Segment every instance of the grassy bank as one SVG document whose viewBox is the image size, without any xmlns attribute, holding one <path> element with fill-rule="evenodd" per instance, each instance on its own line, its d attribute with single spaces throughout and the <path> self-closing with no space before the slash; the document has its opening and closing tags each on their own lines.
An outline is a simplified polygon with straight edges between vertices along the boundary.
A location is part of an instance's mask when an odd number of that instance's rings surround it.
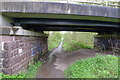
<svg viewBox="0 0 120 80">
<path fill-rule="evenodd" d="M 77 61 L 73 64 L 64 72 L 66 77 L 69 78 L 118 78 L 118 57 L 111 55 L 104 56 L 100 55 L 97 56 L 93 58 L 90 58 L 82 60 L 79 60 Z"/>
<path fill-rule="evenodd" d="M 2 73 L 0 73 L 0 79 L 3 78 L 35 78 L 38 68 L 40 67 L 42 63 L 40 62 L 35 63 L 33 66 L 33 64 L 29 66 L 28 71 L 25 73 L 21 73 L 17 75 L 13 74 L 14 75 L 5 75 Z"/>
</svg>

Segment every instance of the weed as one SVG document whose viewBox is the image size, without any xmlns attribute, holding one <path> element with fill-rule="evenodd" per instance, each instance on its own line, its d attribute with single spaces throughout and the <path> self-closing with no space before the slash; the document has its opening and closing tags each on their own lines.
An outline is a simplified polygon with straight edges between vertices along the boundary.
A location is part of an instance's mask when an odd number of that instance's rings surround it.
<svg viewBox="0 0 120 80">
<path fill-rule="evenodd" d="M 16 74 L 10 75 L 5 75 L 2 73 L 0 73 L 0 79 L 5 78 L 34 78 L 36 74 L 37 70 L 41 65 L 41 62 L 37 62 L 36 64 L 32 65 L 30 65 L 27 72 L 25 73 L 21 73 L 17 75 Z"/>
<path fill-rule="evenodd" d="M 95 56 L 97 57 L 85 59 L 83 60 L 79 60 L 77 61 L 73 64 L 64 72 L 66 77 L 69 78 L 118 78 L 118 57 L 111 55 L 104 56 L 100 55 Z"/>
</svg>

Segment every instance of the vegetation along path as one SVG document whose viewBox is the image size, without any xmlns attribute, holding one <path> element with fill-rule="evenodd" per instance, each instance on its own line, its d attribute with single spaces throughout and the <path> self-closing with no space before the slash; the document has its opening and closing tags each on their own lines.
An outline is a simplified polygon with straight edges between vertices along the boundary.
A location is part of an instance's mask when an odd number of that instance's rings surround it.
<svg viewBox="0 0 120 80">
<path fill-rule="evenodd" d="M 95 50 L 85 49 L 79 49 L 81 50 L 77 50 L 72 52 L 62 52 L 58 54 L 56 54 L 56 56 L 51 59 L 50 59 L 45 62 L 46 63 L 42 65 L 39 69 L 36 77 L 39 78 L 64 78 L 64 73 L 63 73 L 65 69 L 67 69 L 70 64 L 74 64 L 72 63 L 75 62 L 77 60 L 84 59 L 90 57 L 94 57 L 97 52 Z"/>
</svg>

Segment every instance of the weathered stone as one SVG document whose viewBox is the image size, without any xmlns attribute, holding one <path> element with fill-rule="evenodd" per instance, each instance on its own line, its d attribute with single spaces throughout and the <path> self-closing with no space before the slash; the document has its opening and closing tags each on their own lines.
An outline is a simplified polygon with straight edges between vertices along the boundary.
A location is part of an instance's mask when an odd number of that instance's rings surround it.
<svg viewBox="0 0 120 80">
<path fill-rule="evenodd" d="M 3 67 L 5 68 L 9 68 L 10 66 L 10 64 L 9 59 L 4 59 L 3 62 Z"/>
<path fill-rule="evenodd" d="M 9 48 L 7 43 L 4 43 L 4 50 L 8 50 Z"/>
<path fill-rule="evenodd" d="M 4 52 L 0 51 L 0 58 L 3 58 L 3 53 Z"/>
<path fill-rule="evenodd" d="M 9 56 L 8 55 L 8 51 L 2 51 L 2 58 L 8 58 Z"/>
<path fill-rule="evenodd" d="M 110 51 L 114 50 L 119 51 L 120 49 L 120 35 L 116 35 L 118 36 L 110 34 L 108 35 L 104 34 L 102 35 L 97 35 L 95 38 L 95 43 L 94 41 L 95 48 L 103 50 L 112 50 Z"/>
<path fill-rule="evenodd" d="M 18 55 L 18 49 L 14 49 L 16 50 L 12 50 L 11 53 L 11 55 L 12 53 L 14 57 Z"/>
<path fill-rule="evenodd" d="M 24 71 L 24 69 L 28 69 L 27 68 L 30 64 L 34 64 L 33 63 L 38 61 L 39 57 L 43 55 L 39 53 L 43 52 L 45 53 L 47 49 L 47 38 L 45 37 L 39 37 L 25 36 L 4 36 L 3 38 L 4 40 L 4 38 L 7 39 L 5 42 L 3 40 L 4 45 L 3 48 L 4 46 L 4 50 L 2 51 L 2 55 L 1 57 L 5 59 L 2 61 L 1 62 L 3 66 L 5 69 L 2 71 L 6 74 L 11 74 L 16 73 L 16 74 L 22 71 Z M 8 40 L 7 37 L 8 37 L 10 38 Z"/>
<path fill-rule="evenodd" d="M 0 59 L 0 63 L 3 63 L 3 60 L 5 59 L 1 58 Z"/>
<path fill-rule="evenodd" d="M 0 69 L 2 69 L 3 68 L 3 64 L 1 62 L 0 64 Z"/>
<path fill-rule="evenodd" d="M 12 69 L 7 68 L 9 69 L 6 68 L 1 71 L 5 74 L 10 74 L 11 76 L 12 72 Z"/>
</svg>

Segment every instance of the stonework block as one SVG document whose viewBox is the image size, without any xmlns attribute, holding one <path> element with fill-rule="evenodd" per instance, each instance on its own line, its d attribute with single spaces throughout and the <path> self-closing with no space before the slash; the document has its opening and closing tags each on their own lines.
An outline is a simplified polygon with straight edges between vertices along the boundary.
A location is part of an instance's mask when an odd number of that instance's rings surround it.
<svg viewBox="0 0 120 80">
<path fill-rule="evenodd" d="M 24 36 L 2 36 L 3 40 L 3 48 L 4 50 L 2 51 L 2 55 L 0 58 L 1 59 L 2 56 L 4 58 L 4 59 L 2 63 L 4 64 L 2 64 L 4 68 L 5 69 L 2 69 L 5 74 L 9 74 L 18 73 L 21 71 L 24 71 L 25 68 L 26 70 L 28 66 L 39 60 L 40 56 L 42 56 L 41 52 L 42 53 L 46 53 L 47 47 L 47 37 L 40 37 Z M 6 39 L 8 40 L 5 40 Z"/>
<path fill-rule="evenodd" d="M 4 59 L 3 62 L 3 67 L 5 68 L 9 68 L 10 66 L 10 64 L 9 59 Z"/>
<path fill-rule="evenodd" d="M 5 42 L 13 41 L 13 36 L 2 36 L 2 41 Z"/>
<path fill-rule="evenodd" d="M 12 58 L 13 56 L 13 52 L 8 50 L 4 50 L 6 51 L 2 51 L 2 57 L 6 59 L 7 58 Z"/>
<path fill-rule="evenodd" d="M 3 63 L 4 58 L 0 58 L 0 63 Z"/>
<path fill-rule="evenodd" d="M 12 70 L 12 74 L 13 72 L 18 70 L 20 65 L 18 62 L 17 64 L 11 67 Z"/>
<path fill-rule="evenodd" d="M 3 58 L 3 53 L 4 52 L 0 51 L 0 58 Z"/>
<path fill-rule="evenodd" d="M 94 43 L 96 44 L 94 44 L 97 49 L 108 50 L 112 50 L 110 51 L 115 50 L 117 51 L 115 52 L 119 52 L 120 50 L 120 36 L 115 37 L 117 36 L 113 37 L 115 36 L 110 37 L 112 36 L 108 37 L 110 36 L 105 37 L 103 36 L 98 36 L 100 37 L 95 37 L 95 42 Z"/>
<path fill-rule="evenodd" d="M 0 64 L 0 69 L 2 69 L 3 68 L 3 64 L 1 62 Z"/>
<path fill-rule="evenodd" d="M 20 56 L 16 56 L 18 57 L 11 58 L 9 61 L 11 62 L 8 64 L 12 64 L 10 65 L 12 66 L 20 62 L 22 59 Z"/>
<path fill-rule="evenodd" d="M 10 55 L 11 53 L 11 58 L 17 56 L 18 56 L 18 49 L 11 50 L 11 51 Z"/>
<path fill-rule="evenodd" d="M 2 53 L 2 58 L 9 58 L 8 51 L 2 51 L 2 52 L 1 55 Z"/>
<path fill-rule="evenodd" d="M 12 72 L 12 69 L 8 68 L 5 68 L 1 71 L 5 74 L 10 74 L 11 76 Z"/>
<path fill-rule="evenodd" d="M 8 50 L 9 48 L 7 43 L 4 43 L 3 47 L 4 45 L 3 49 L 4 47 L 4 50 Z"/>
</svg>

